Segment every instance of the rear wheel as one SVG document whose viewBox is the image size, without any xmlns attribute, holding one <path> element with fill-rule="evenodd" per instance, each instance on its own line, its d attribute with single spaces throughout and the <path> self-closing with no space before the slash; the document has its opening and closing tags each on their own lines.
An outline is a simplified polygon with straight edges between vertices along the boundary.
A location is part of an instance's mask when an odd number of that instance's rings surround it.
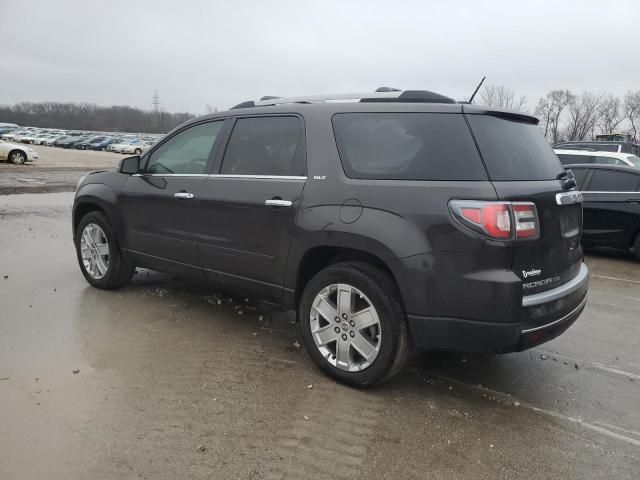
<svg viewBox="0 0 640 480">
<path fill-rule="evenodd" d="M 27 159 L 26 154 L 23 152 L 18 150 L 14 150 L 9 154 L 9 158 L 11 162 L 17 165 L 20 165 L 25 163 Z"/>
<path fill-rule="evenodd" d="M 142 152 L 142 150 L 138 148 L 139 149 L 135 149 L 135 155 L 140 155 Z"/>
<path fill-rule="evenodd" d="M 396 285 L 387 273 L 370 264 L 358 262 L 346 262 L 330 266 L 315 275 L 306 286 L 301 298 L 298 313 L 306 348 L 313 360 L 324 372 L 342 382 L 358 386 L 368 386 L 383 382 L 398 373 L 404 366 L 408 357 L 409 345 L 405 315 L 399 297 Z"/>
<path fill-rule="evenodd" d="M 76 248 L 79 265 L 86 280 L 95 287 L 102 289 L 113 289 L 121 287 L 129 281 L 135 272 L 135 267 L 128 262 L 122 255 L 120 248 L 112 228 L 106 216 L 101 212 L 93 211 L 84 216 L 80 222 L 76 234 Z"/>
</svg>

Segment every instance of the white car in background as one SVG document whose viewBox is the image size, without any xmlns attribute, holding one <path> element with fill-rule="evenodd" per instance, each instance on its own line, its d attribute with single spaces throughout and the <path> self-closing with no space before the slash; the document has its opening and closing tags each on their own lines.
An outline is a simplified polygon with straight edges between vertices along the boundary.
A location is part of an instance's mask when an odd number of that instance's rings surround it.
<svg viewBox="0 0 640 480">
<path fill-rule="evenodd" d="M 125 154 L 131 154 L 140 155 L 144 151 L 151 147 L 155 143 L 150 141 L 135 141 L 128 144 L 123 144 L 120 150 L 120 153 Z"/>
<path fill-rule="evenodd" d="M 40 134 L 35 137 L 31 143 L 35 145 L 40 145 L 44 143 L 47 139 L 51 137 L 51 134 Z"/>
<path fill-rule="evenodd" d="M 107 150 L 113 152 L 118 153 L 122 153 L 122 150 L 125 146 L 130 144 L 136 140 L 135 138 L 131 138 L 129 139 L 123 139 L 123 141 L 119 143 L 111 144 L 108 146 Z"/>
<path fill-rule="evenodd" d="M 26 162 L 32 162 L 38 159 L 38 155 L 36 151 L 28 147 L 18 145 L 0 140 L 0 161 L 9 161 L 15 164 L 20 165 Z"/>
<path fill-rule="evenodd" d="M 620 153 L 604 151 L 597 151 L 589 149 L 562 149 L 556 148 L 554 151 L 563 165 L 572 164 L 602 164 L 628 166 L 638 168 L 640 168 L 640 157 L 627 153 Z"/>
</svg>

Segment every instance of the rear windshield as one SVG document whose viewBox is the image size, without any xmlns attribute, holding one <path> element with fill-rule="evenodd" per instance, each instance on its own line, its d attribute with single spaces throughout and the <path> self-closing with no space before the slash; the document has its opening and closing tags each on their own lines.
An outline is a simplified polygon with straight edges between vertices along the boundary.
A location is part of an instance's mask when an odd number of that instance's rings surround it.
<svg viewBox="0 0 640 480">
<path fill-rule="evenodd" d="M 491 180 L 498 181 L 537 180 L 554 180 L 563 171 L 560 161 L 538 127 L 533 124 L 486 115 L 476 115 L 470 114 L 468 118 L 473 132 L 476 138 Z"/>
<path fill-rule="evenodd" d="M 333 115 L 333 126 L 339 152 L 345 173 L 349 178 L 364 179 L 433 180 L 487 180 L 487 176 L 465 120 L 461 114 L 428 113 L 347 113 Z"/>
</svg>

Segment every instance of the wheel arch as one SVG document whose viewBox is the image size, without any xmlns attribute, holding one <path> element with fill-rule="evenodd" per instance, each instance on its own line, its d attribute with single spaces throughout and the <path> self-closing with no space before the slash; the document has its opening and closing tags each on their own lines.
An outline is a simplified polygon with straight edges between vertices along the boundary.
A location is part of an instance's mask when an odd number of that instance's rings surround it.
<svg viewBox="0 0 640 480">
<path fill-rule="evenodd" d="M 100 211 L 105 215 L 111 224 L 118 239 L 120 242 L 121 221 L 116 209 L 117 196 L 111 187 L 103 184 L 88 184 L 81 187 L 76 194 L 72 215 L 73 238 L 75 239 L 77 228 L 82 218 L 87 214 L 93 211 Z"/>
<path fill-rule="evenodd" d="M 355 261 L 371 264 L 388 274 L 391 279 L 397 287 L 398 283 L 392 271 L 382 258 L 382 256 L 353 246 L 341 245 L 321 244 L 323 245 L 316 245 L 306 250 L 295 264 L 297 266 L 293 280 L 292 289 L 285 289 L 291 293 L 290 295 L 285 294 L 285 304 L 297 308 L 298 303 L 306 285 L 312 277 L 325 268 L 331 265 L 342 262 Z"/>
</svg>

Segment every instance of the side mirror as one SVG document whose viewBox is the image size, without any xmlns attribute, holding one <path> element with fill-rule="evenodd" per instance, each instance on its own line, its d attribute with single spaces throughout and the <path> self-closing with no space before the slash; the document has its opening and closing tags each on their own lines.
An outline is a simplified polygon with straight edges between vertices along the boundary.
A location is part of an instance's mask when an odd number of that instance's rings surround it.
<svg viewBox="0 0 640 480">
<path fill-rule="evenodd" d="M 126 174 L 134 174 L 139 172 L 140 164 L 140 156 L 131 156 L 121 160 L 118 167 L 118 172 Z"/>
</svg>

